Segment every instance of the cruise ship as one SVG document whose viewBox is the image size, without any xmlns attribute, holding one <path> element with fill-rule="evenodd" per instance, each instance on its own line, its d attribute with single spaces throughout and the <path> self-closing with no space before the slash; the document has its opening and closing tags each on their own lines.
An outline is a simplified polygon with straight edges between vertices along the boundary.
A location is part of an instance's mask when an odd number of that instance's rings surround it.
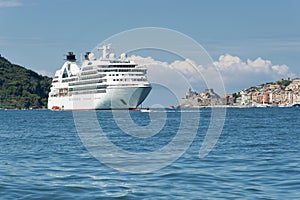
<svg viewBox="0 0 300 200">
<path fill-rule="evenodd" d="M 48 109 L 55 110 L 76 110 L 127 109 L 136 109 L 147 97 L 151 90 L 151 85 L 146 78 L 147 70 L 145 66 L 139 66 L 134 62 L 127 59 L 126 54 L 121 54 L 119 58 L 116 58 L 115 54 L 111 53 L 109 44 L 102 47 L 102 57 L 96 58 L 94 53 L 88 52 L 85 54 L 84 59 L 79 65 L 76 61 L 76 58 L 73 52 L 69 52 L 66 57 L 66 61 L 63 65 L 60 70 L 57 70 L 53 79 L 48 98 Z"/>
</svg>

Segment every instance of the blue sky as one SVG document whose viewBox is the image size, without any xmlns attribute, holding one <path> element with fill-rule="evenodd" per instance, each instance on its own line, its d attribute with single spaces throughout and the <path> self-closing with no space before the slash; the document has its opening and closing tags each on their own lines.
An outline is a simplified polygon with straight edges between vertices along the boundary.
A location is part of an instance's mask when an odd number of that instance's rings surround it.
<svg viewBox="0 0 300 200">
<path fill-rule="evenodd" d="M 193 38 L 205 48 L 216 62 L 221 55 L 229 55 L 237 57 L 247 64 L 247 59 L 254 60 L 260 57 L 264 60 L 272 61 L 272 65 L 287 65 L 290 73 L 293 73 L 296 77 L 300 77 L 299 57 L 300 53 L 300 1 L 294 0 L 265 1 L 257 0 L 246 1 L 230 0 L 224 1 L 220 0 L 170 1 L 153 0 L 149 1 L 134 0 L 130 1 L 101 1 L 93 0 L 87 1 L 65 0 L 0 0 L 0 53 L 15 63 L 42 72 L 52 73 L 63 64 L 63 55 L 70 50 L 79 53 L 90 50 L 105 39 L 120 32 L 139 27 L 162 27 L 177 30 Z M 264 82 L 264 78 L 254 75 L 249 78 L 258 77 L 255 82 Z M 241 89 L 237 87 L 228 86 L 229 90 Z M 276 78 L 270 75 L 269 79 Z M 224 74 L 228 74 L 227 70 Z"/>
</svg>

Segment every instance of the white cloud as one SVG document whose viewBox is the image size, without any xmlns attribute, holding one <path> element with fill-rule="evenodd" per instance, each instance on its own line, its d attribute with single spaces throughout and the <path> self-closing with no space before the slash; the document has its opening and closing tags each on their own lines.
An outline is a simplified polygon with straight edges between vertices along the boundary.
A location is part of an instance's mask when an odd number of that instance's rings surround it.
<svg viewBox="0 0 300 200">
<path fill-rule="evenodd" d="M 275 81 L 284 78 L 291 77 L 292 79 L 296 75 L 292 73 L 287 65 L 273 65 L 270 60 L 266 60 L 260 57 L 259 57 L 254 60 L 249 59 L 245 62 L 238 57 L 227 54 L 219 56 L 219 60 L 214 62 L 214 65 L 219 69 L 221 73 L 227 89 L 231 92 L 236 91 L 255 85 L 271 81 Z"/>
<path fill-rule="evenodd" d="M 275 65 L 271 67 L 273 69 L 271 70 L 277 71 L 278 74 L 282 75 L 286 75 L 286 74 L 291 75 L 289 76 L 294 76 L 294 75 L 290 73 L 290 74 L 289 73 L 289 67 L 286 65 Z"/>
<path fill-rule="evenodd" d="M 215 62 L 213 63 L 221 69 L 227 69 L 231 66 L 238 64 L 242 63 L 241 62 L 240 58 L 236 56 L 232 56 L 227 54 L 225 55 L 221 55 L 219 58 L 219 62 Z"/>
<path fill-rule="evenodd" d="M 216 72 L 215 67 L 205 67 L 198 65 L 192 60 L 188 59 L 184 60 L 177 60 L 171 63 L 163 62 L 152 59 L 154 58 L 148 57 L 144 58 L 140 56 L 131 56 L 129 59 L 134 61 L 140 65 L 146 65 L 148 69 L 148 80 L 152 83 L 158 83 L 163 86 L 170 89 L 179 99 L 184 96 L 186 90 L 190 87 L 198 91 L 206 89 L 208 87 L 213 88 L 217 91 L 222 91 L 223 86 L 222 81 L 220 77 Z M 225 92 L 221 92 L 222 94 Z"/>
<path fill-rule="evenodd" d="M 189 82 L 188 81 L 178 70 L 174 70 L 172 64 L 155 60 L 153 58 L 149 57 L 143 58 L 145 57 L 138 56 L 132 55 L 134 56 L 129 57 L 129 60 L 132 60 L 136 62 L 140 66 L 145 65 L 147 68 L 147 73 L 148 79 L 151 83 L 156 84 L 168 89 L 169 90 L 176 96 L 180 99 L 184 95 L 186 91 L 189 86 Z M 181 61 L 177 61 L 175 62 L 179 62 Z M 191 74 L 193 73 L 188 73 Z"/>
<path fill-rule="evenodd" d="M 195 89 L 206 87 L 211 87 L 217 90 L 215 87 L 220 86 L 220 82 L 224 81 L 226 93 L 236 92 L 249 87 L 263 83 L 277 80 L 289 77 L 294 78 L 295 74 L 292 73 L 287 65 L 273 65 L 271 61 L 259 57 L 253 60 L 249 59 L 246 62 L 237 56 L 226 54 L 219 57 L 218 61 L 213 62 L 211 66 L 205 67 L 198 65 L 193 61 L 189 59 L 179 61 L 179 60 L 169 63 L 158 61 L 150 57 L 144 58 L 140 56 L 131 56 L 130 59 L 135 60 L 138 64 L 143 65 L 150 66 L 149 75 L 149 80 L 152 81 L 159 82 L 162 78 L 165 85 L 171 85 L 175 88 L 180 88 L 178 94 L 183 93 L 191 83 Z M 219 77 L 217 71 L 219 71 L 221 75 L 221 81 Z M 204 82 L 209 84 L 209 86 L 205 86 Z M 214 82 L 218 82 L 215 85 Z"/>
<path fill-rule="evenodd" d="M 3 7 L 15 7 L 22 6 L 23 4 L 21 1 L 17 0 L 0 0 L 0 8 Z"/>
<path fill-rule="evenodd" d="M 222 72 L 226 72 L 231 71 L 229 72 L 243 73 L 245 72 L 255 74 L 262 74 L 275 76 L 280 75 L 286 76 L 293 75 L 290 71 L 288 66 L 286 65 L 272 65 L 272 62 L 269 60 L 265 60 L 260 57 L 254 60 L 248 59 L 247 58 L 247 62 L 243 62 L 239 57 L 227 54 L 225 55 L 220 55 L 219 60 L 212 63 Z"/>
</svg>

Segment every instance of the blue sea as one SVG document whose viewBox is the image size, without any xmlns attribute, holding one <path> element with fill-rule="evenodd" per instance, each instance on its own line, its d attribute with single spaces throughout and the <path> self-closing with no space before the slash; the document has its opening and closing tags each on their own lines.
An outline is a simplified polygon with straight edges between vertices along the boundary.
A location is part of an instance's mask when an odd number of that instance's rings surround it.
<svg viewBox="0 0 300 200">
<path fill-rule="evenodd" d="M 57 112 L 45 110 L 0 110 L 0 199 L 300 199 L 300 108 L 226 108 L 226 117 L 220 133 L 209 139 L 215 140 L 215 144 L 205 157 L 199 157 L 199 153 L 209 129 L 215 127 L 210 127 L 212 118 L 212 109 L 205 108 L 198 110 L 165 111 L 159 110 L 152 113 L 144 113 L 137 111 L 84 111 L 79 116 L 71 112 Z M 168 151 L 165 155 L 159 154 L 151 158 L 153 152 L 161 153 L 168 144 L 176 145 L 172 152 Z M 143 154 L 143 158 L 134 159 L 127 159 L 126 155 L 131 153 L 135 155 Z M 94 128 L 89 116 L 94 116 L 97 120 L 98 127 Z M 100 126 L 102 133 L 99 137 L 96 133 Z M 172 143 L 180 132 L 180 140 Z M 81 122 L 78 117 L 87 115 Z M 188 120 L 182 121 L 183 116 L 188 116 Z M 77 132 L 88 134 L 87 138 Z M 91 142 L 91 146 L 87 146 L 86 142 Z M 171 156 L 178 153 L 178 158 Z M 128 116 L 133 123 L 129 123 Z M 216 118 L 216 122 L 221 121 Z"/>
</svg>

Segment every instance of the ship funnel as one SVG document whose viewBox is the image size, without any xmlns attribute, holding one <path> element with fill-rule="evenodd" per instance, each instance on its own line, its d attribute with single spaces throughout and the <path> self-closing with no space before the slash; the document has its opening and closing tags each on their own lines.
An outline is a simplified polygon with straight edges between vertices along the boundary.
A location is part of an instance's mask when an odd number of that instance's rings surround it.
<svg viewBox="0 0 300 200">
<path fill-rule="evenodd" d="M 89 60 L 89 57 L 88 57 L 91 52 L 86 52 L 85 57 L 84 55 L 85 59 L 85 60 Z"/>
<path fill-rule="evenodd" d="M 95 54 L 90 52 L 86 52 L 85 56 L 85 60 L 96 60 Z"/>
<path fill-rule="evenodd" d="M 68 52 L 68 54 L 66 56 L 66 60 L 68 61 L 75 62 L 76 60 L 75 54 L 72 52 Z"/>
</svg>

